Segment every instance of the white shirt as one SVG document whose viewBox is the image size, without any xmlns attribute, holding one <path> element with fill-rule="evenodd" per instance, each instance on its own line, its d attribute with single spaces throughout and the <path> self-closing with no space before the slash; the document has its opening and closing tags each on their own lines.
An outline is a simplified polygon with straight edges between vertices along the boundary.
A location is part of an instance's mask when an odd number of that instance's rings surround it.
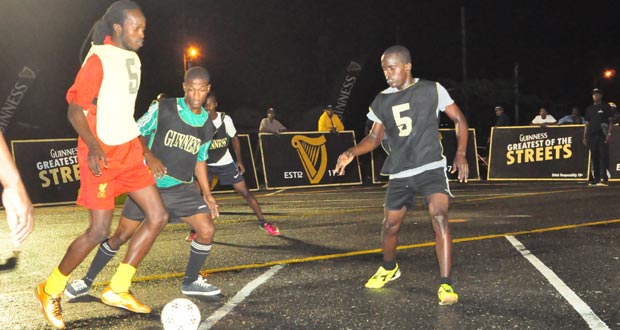
<svg viewBox="0 0 620 330">
<path fill-rule="evenodd" d="M 556 120 L 552 115 L 548 114 L 544 119 L 539 115 L 536 116 L 532 121 L 533 124 L 553 123 L 557 121 Z"/>
</svg>

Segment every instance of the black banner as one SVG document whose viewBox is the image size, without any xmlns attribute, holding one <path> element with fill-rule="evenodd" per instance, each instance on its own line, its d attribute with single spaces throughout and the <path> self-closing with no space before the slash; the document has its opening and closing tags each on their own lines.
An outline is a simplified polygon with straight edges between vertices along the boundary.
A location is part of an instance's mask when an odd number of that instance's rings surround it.
<svg viewBox="0 0 620 330">
<path fill-rule="evenodd" d="M 13 140 L 11 144 L 13 156 L 31 200 L 36 205 L 43 205 L 66 204 L 75 202 L 80 184 L 80 177 L 77 156 L 77 139 L 68 139 L 30 140 Z"/>
<path fill-rule="evenodd" d="M 240 144 L 242 160 L 246 172 L 243 175 L 247 186 L 250 191 L 255 191 L 259 190 L 256 168 L 249 135 L 247 134 L 237 134 Z M 216 177 L 211 183 L 211 190 L 216 193 L 219 192 L 230 192 L 235 190 L 230 186 L 224 186 L 219 184 L 219 181 Z M 235 154 L 231 142 L 229 148 L 234 160 Z"/>
<path fill-rule="evenodd" d="M 17 75 L 17 80 L 11 85 L 11 89 L 4 98 L 2 106 L 0 109 L 0 131 L 5 132 L 15 113 L 19 108 L 22 101 L 29 89 L 36 79 L 36 75 L 35 71 L 25 65 Z"/>
<path fill-rule="evenodd" d="M 352 60 L 348 64 L 344 78 L 338 89 L 335 103 L 334 112 L 342 117 L 346 110 L 349 103 L 349 101 L 353 89 L 362 69 L 361 61 Z"/>
<path fill-rule="evenodd" d="M 283 188 L 292 188 L 340 185 L 352 185 L 361 184 L 361 174 L 357 157 L 346 169 L 344 176 L 336 176 L 333 170 L 336 165 L 338 156 L 347 149 L 355 144 L 354 131 L 343 131 L 338 133 L 298 132 L 288 132 L 277 134 L 270 134 L 260 133 L 259 137 L 266 188 L 270 189 Z"/>
<path fill-rule="evenodd" d="M 457 145 L 456 133 L 455 129 L 439 129 L 441 136 L 441 141 L 445 158 L 446 156 L 447 166 L 447 175 L 449 180 L 458 180 L 458 173 L 451 174 L 450 172 L 452 168 L 458 144 Z M 466 157 L 469 169 L 469 176 L 468 180 L 480 180 L 480 173 L 477 158 L 477 147 L 476 142 L 475 129 L 471 128 L 468 131 L 468 143 L 466 151 Z M 372 177 L 373 183 L 386 183 L 389 177 L 380 175 L 380 171 L 387 156 L 386 152 L 381 148 L 377 148 L 372 153 Z"/>
<path fill-rule="evenodd" d="M 584 125 L 564 125 L 560 126 L 538 127 L 534 126 L 512 127 L 492 127 L 489 154 L 489 167 L 487 180 L 588 180 L 589 150 L 582 144 Z"/>
<path fill-rule="evenodd" d="M 609 181 L 620 181 L 620 128 L 617 124 L 611 127 L 611 132 L 612 134 L 609 141 Z"/>
</svg>

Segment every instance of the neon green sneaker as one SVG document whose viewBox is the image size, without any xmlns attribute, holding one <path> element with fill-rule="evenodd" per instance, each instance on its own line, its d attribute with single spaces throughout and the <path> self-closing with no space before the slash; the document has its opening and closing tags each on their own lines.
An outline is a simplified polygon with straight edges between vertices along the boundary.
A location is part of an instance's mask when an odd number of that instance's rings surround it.
<svg viewBox="0 0 620 330">
<path fill-rule="evenodd" d="M 365 285 L 366 288 L 370 288 L 374 289 L 378 288 L 382 288 L 387 282 L 395 280 L 400 277 L 401 273 L 398 265 L 392 270 L 387 270 L 381 266 L 375 274 L 369 279 Z"/>
<path fill-rule="evenodd" d="M 449 284 L 444 283 L 440 286 L 438 291 L 439 305 L 451 305 L 457 302 L 458 300 L 458 295 Z"/>
</svg>

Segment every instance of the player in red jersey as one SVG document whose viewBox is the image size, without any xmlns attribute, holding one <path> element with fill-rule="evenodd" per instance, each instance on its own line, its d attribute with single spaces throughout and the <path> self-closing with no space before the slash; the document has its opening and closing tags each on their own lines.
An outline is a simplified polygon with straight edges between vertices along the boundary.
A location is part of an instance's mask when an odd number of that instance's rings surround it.
<svg viewBox="0 0 620 330">
<path fill-rule="evenodd" d="M 169 219 L 155 183 L 155 179 L 143 162 L 144 153 L 139 137 L 140 133 L 133 116 L 136 98 L 140 83 L 140 60 L 136 52 L 143 44 L 146 21 L 140 7 L 132 1 L 122 0 L 112 4 L 101 19 L 96 22 L 91 30 L 92 45 L 83 64 L 67 94 L 69 120 L 78 134 L 78 160 L 81 176 L 81 184 L 77 204 L 89 209 L 89 228 L 72 242 L 61 262 L 48 278 L 37 286 L 35 294 L 42 308 L 45 318 L 56 328 L 63 329 L 65 325 L 60 304 L 61 296 L 71 273 L 95 247 L 109 236 L 116 196 L 126 193 L 145 211 L 146 218 L 131 240 L 126 256 L 102 294 L 101 300 L 106 304 L 140 313 L 150 313 L 151 309 L 137 300 L 129 291 L 136 269 Z"/>
</svg>

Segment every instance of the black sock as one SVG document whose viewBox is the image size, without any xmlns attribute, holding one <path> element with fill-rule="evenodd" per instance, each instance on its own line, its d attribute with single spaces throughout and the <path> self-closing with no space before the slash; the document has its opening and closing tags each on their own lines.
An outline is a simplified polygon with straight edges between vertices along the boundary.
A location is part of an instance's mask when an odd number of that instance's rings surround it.
<svg viewBox="0 0 620 330">
<path fill-rule="evenodd" d="M 384 261 L 383 266 L 384 269 L 389 270 L 393 270 L 396 266 L 396 261 L 394 260 L 390 261 Z"/>
<path fill-rule="evenodd" d="M 109 245 L 107 240 L 101 243 L 93 260 L 88 270 L 86 275 L 83 279 L 89 287 L 93 282 L 96 277 L 110 260 L 115 256 L 118 250 L 113 250 Z"/>
<path fill-rule="evenodd" d="M 183 284 L 188 285 L 192 283 L 197 279 L 199 275 L 200 269 L 205 262 L 211 250 L 212 244 L 203 244 L 198 242 L 194 239 L 190 246 L 190 254 L 183 281 Z"/>
<path fill-rule="evenodd" d="M 451 281 L 450 277 L 440 277 L 440 285 L 443 284 L 447 284 L 451 286 Z"/>
<path fill-rule="evenodd" d="M 265 219 L 258 219 L 259 225 L 262 227 L 265 225 L 266 221 Z"/>
</svg>

